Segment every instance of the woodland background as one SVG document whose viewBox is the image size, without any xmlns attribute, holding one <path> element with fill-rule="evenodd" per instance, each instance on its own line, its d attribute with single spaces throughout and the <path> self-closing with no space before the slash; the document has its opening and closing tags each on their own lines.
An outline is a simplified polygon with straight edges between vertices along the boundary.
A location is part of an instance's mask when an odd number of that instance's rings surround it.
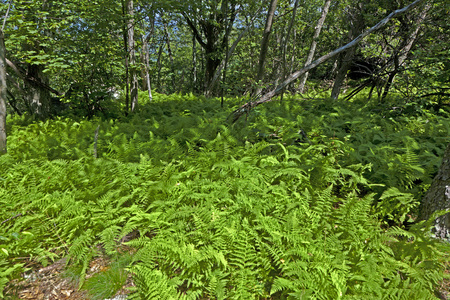
<svg viewBox="0 0 450 300">
<path fill-rule="evenodd" d="M 65 274 L 77 287 L 88 290 L 92 299 L 112 298 L 130 279 L 134 283 L 127 291 L 129 299 L 445 299 L 450 237 L 448 215 L 450 192 L 450 143 L 449 100 L 450 93 L 449 0 L 418 1 L 235 1 L 105 1 L 18 0 L 1 2 L 0 62 L 0 183 L 0 297 L 20 297 L 18 278 L 26 278 L 64 256 L 67 260 Z M 111 263 L 105 271 L 89 276 L 89 264 L 100 255 Z"/>
</svg>

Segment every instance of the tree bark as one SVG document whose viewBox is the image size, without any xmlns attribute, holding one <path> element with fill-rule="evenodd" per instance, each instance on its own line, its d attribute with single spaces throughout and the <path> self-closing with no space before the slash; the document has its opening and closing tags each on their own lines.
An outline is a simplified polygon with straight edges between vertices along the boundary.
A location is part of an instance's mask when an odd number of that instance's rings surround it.
<svg viewBox="0 0 450 300">
<path fill-rule="evenodd" d="M 340 93 L 341 88 L 347 75 L 347 73 L 352 63 L 354 56 L 356 52 L 356 44 L 355 47 L 352 47 L 347 50 L 346 51 L 340 64 L 333 86 L 331 94 L 331 99 L 337 99 Z M 361 7 L 354 7 L 350 13 L 349 11 L 350 27 L 348 34 L 350 39 L 354 39 L 361 34 L 364 27 L 364 21 Z"/>
<path fill-rule="evenodd" d="M 50 112 L 50 92 L 46 89 L 42 88 L 40 84 L 35 84 L 36 81 L 41 82 L 45 85 L 48 85 L 48 78 L 42 71 L 42 65 L 33 65 L 29 64 L 27 70 L 27 75 L 37 80 L 34 81 L 25 81 L 25 89 L 26 94 L 32 114 L 40 118 L 44 119 L 49 116 Z"/>
<path fill-rule="evenodd" d="M 410 10 L 424 0 L 417 0 L 401 9 L 399 9 L 392 12 L 386 17 L 378 23 L 361 34 L 351 42 L 319 58 L 307 66 L 293 73 L 284 81 L 271 91 L 266 93 L 257 100 L 248 102 L 240 107 L 232 113 L 233 121 L 238 120 L 240 116 L 247 113 L 251 109 L 259 105 L 267 102 L 272 101 L 273 97 L 281 93 L 286 86 L 292 82 L 297 79 L 306 72 L 316 67 L 329 59 L 356 45 L 363 39 L 375 31 L 381 28 L 385 25 L 394 17 L 399 14 L 404 13 Z"/>
<path fill-rule="evenodd" d="M 122 7 L 122 15 L 124 19 L 123 26 L 123 32 L 124 54 L 125 62 L 124 60 L 125 68 L 125 91 L 126 89 L 125 96 L 125 112 L 128 113 L 129 109 L 129 82 L 130 84 L 129 76 L 130 72 L 129 71 L 129 63 L 128 34 L 128 23 L 125 18 L 127 17 L 128 3 L 129 2 L 124 2 L 127 0 L 123 0 L 121 1 Z"/>
<path fill-rule="evenodd" d="M 197 86 L 197 58 L 196 42 L 195 35 L 193 35 L 192 40 L 192 86 L 193 86 L 192 90 L 195 91 Z"/>
<path fill-rule="evenodd" d="M 7 92 L 6 71 L 6 66 L 5 55 L 6 51 L 5 47 L 3 30 L 0 30 L 0 154 L 3 154 L 7 152 L 7 145 L 6 122 L 6 106 Z"/>
<path fill-rule="evenodd" d="M 289 24 L 285 37 L 281 39 L 282 41 L 281 45 L 282 57 L 282 70 L 283 68 L 282 76 L 282 80 L 285 80 L 288 74 L 287 59 L 287 52 L 288 44 L 293 26 L 295 22 L 296 15 L 299 4 L 299 0 L 296 0 L 292 11 L 292 17 Z M 282 101 L 283 97 L 284 92 L 282 92 L 281 95 L 281 99 Z M 293 54 L 295 51 L 295 44 L 293 47 Z M 291 63 L 291 67 L 292 69 L 292 65 Z"/>
<path fill-rule="evenodd" d="M 175 76 L 174 61 L 172 49 L 170 39 L 170 35 L 168 30 L 167 23 L 163 20 L 164 33 L 167 47 L 169 59 L 170 61 L 171 75 L 172 87 L 172 91 L 175 91 L 176 84 L 175 83 Z"/>
<path fill-rule="evenodd" d="M 151 100 L 152 102 L 152 92 L 151 85 L 150 72 L 149 57 L 149 53 L 148 44 L 150 36 L 151 33 L 150 32 L 146 39 L 143 39 L 143 44 L 144 60 L 145 66 L 144 68 L 146 84 L 145 83 L 148 93 L 150 102 Z"/>
<path fill-rule="evenodd" d="M 420 219 L 425 220 L 429 219 L 433 214 L 434 212 L 442 210 L 450 210 L 450 142 L 445 151 L 442 163 L 438 172 L 424 198 L 422 204 Z M 450 213 L 447 214 L 439 217 L 435 221 L 435 236 L 442 239 L 450 239 Z"/>
<path fill-rule="evenodd" d="M 275 13 L 278 0 L 271 0 L 271 1 L 267 15 L 261 46 L 260 54 L 259 58 L 258 71 L 256 79 L 256 83 L 258 86 L 255 91 L 255 95 L 260 94 L 262 90 L 261 83 L 262 78 L 263 80 L 264 70 L 264 66 L 268 48 L 269 40 L 270 35 L 272 27 L 274 15 Z"/>
<path fill-rule="evenodd" d="M 130 82 L 131 110 L 133 113 L 136 109 L 138 104 L 138 84 L 136 68 L 135 47 L 134 31 L 135 27 L 134 22 L 134 7 L 133 0 L 128 0 L 127 5 L 127 11 L 129 17 L 127 23 L 128 32 L 127 37 L 128 42 L 129 58 Z"/>
<path fill-rule="evenodd" d="M 328 12 L 331 2 L 331 0 L 326 0 L 324 5 L 322 9 L 322 14 L 315 28 L 315 32 L 314 33 L 312 42 L 309 53 L 307 59 L 305 63 L 305 66 L 309 65 L 313 60 L 317 44 L 317 40 L 319 36 Z M 308 76 L 308 72 L 305 73 L 305 74 L 301 76 L 298 91 L 301 94 L 303 94 L 306 81 L 307 81 Z"/>
</svg>

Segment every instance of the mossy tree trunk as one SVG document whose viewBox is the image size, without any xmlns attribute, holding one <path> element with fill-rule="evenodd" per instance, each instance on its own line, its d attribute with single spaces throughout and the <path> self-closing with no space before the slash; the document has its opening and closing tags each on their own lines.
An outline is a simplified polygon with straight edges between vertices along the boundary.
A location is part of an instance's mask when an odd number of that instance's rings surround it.
<svg viewBox="0 0 450 300">
<path fill-rule="evenodd" d="M 421 219 L 425 220 L 430 218 L 434 212 L 442 210 L 450 210 L 450 142 L 446 149 L 441 166 L 438 173 L 434 179 L 422 202 Z M 436 219 L 435 224 L 435 236 L 443 239 L 450 239 L 450 213 L 449 213 Z"/>
</svg>

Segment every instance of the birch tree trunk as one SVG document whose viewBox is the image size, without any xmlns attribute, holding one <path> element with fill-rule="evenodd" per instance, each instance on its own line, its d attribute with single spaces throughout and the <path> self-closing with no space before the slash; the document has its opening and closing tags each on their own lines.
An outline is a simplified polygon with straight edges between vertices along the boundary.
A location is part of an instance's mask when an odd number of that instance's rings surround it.
<svg viewBox="0 0 450 300">
<path fill-rule="evenodd" d="M 121 1 L 122 7 L 122 17 L 124 18 L 122 33 L 123 37 L 124 49 L 124 54 L 125 62 L 124 60 L 125 70 L 125 112 L 128 113 L 129 109 L 129 89 L 130 83 L 129 76 L 130 72 L 129 71 L 129 55 L 128 40 L 129 42 L 128 35 L 128 23 L 125 19 L 127 17 L 128 7 L 128 2 L 125 1 L 127 0 L 123 0 Z"/>
<path fill-rule="evenodd" d="M 322 9 L 322 14 L 315 28 L 315 33 L 314 31 L 313 39 L 307 59 L 305 63 L 305 66 L 309 65 L 313 60 L 317 44 L 317 40 L 319 36 L 328 12 L 331 2 L 331 0 L 326 0 L 324 5 Z M 308 76 L 308 72 L 305 73 L 305 74 L 300 77 L 300 83 L 298 89 L 299 94 L 303 94 L 306 81 L 307 81 Z"/>
<path fill-rule="evenodd" d="M 438 172 L 424 198 L 422 204 L 420 219 L 425 220 L 429 219 L 434 212 L 441 210 L 450 210 L 450 142 L 445 151 L 442 163 Z M 442 239 L 450 239 L 450 213 L 439 217 L 435 220 L 435 236 Z"/>
<path fill-rule="evenodd" d="M 286 34 L 284 38 L 282 38 L 281 48 L 282 54 L 282 81 L 283 79 L 284 81 L 288 74 L 287 59 L 287 54 L 288 44 L 293 26 L 295 22 L 296 14 L 299 4 L 299 0 L 296 0 L 292 11 L 292 17 L 289 24 Z M 294 43 L 292 52 L 294 57 L 295 49 L 295 45 Z M 282 92 L 281 95 L 281 99 L 282 101 L 283 97 L 284 92 Z"/>
<path fill-rule="evenodd" d="M 138 85 L 136 65 L 135 50 L 134 27 L 135 29 L 134 20 L 134 7 L 133 0 L 128 0 L 127 5 L 127 9 L 129 17 L 127 24 L 128 32 L 127 38 L 128 38 L 129 59 L 130 73 L 130 86 L 131 108 L 132 113 L 137 108 L 138 102 Z"/>
<path fill-rule="evenodd" d="M 144 69 L 145 73 L 146 86 L 148 93 L 150 102 L 151 100 L 152 102 L 152 93 L 151 84 L 150 73 L 149 56 L 148 41 L 149 43 L 150 33 L 146 39 L 143 39 L 143 43 L 144 61 L 145 65 Z"/>
<path fill-rule="evenodd" d="M 271 1 L 267 15 L 264 32 L 263 37 L 261 44 L 261 47 L 259 59 L 258 71 L 256 79 L 256 83 L 258 84 L 255 94 L 256 95 L 260 94 L 263 88 L 260 86 L 260 82 L 263 78 L 264 72 L 265 57 L 266 58 L 271 30 L 278 0 L 271 0 Z"/>
<path fill-rule="evenodd" d="M 196 51 L 197 53 L 196 46 L 196 40 L 195 35 L 193 35 L 192 40 L 192 71 L 193 91 L 195 91 L 197 86 L 197 58 Z"/>
</svg>

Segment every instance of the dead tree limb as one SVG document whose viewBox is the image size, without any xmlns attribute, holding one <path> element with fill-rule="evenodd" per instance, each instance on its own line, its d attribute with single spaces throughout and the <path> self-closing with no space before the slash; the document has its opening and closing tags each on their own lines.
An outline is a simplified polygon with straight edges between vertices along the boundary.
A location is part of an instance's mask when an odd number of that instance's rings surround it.
<svg viewBox="0 0 450 300">
<path fill-rule="evenodd" d="M 418 4 L 424 0 L 417 0 L 401 9 L 399 9 L 392 12 L 386 17 L 378 23 L 364 32 L 347 44 L 319 58 L 310 64 L 299 70 L 289 75 L 286 80 L 285 80 L 274 89 L 261 96 L 258 100 L 248 102 L 240 107 L 232 113 L 232 117 L 233 121 L 237 121 L 241 116 L 249 112 L 253 108 L 261 104 L 272 101 L 272 98 L 280 94 L 286 86 L 307 72 L 328 60 L 329 59 L 346 50 L 357 45 L 362 40 L 367 36 L 386 25 L 393 17 L 406 12 L 418 5 Z"/>
</svg>

